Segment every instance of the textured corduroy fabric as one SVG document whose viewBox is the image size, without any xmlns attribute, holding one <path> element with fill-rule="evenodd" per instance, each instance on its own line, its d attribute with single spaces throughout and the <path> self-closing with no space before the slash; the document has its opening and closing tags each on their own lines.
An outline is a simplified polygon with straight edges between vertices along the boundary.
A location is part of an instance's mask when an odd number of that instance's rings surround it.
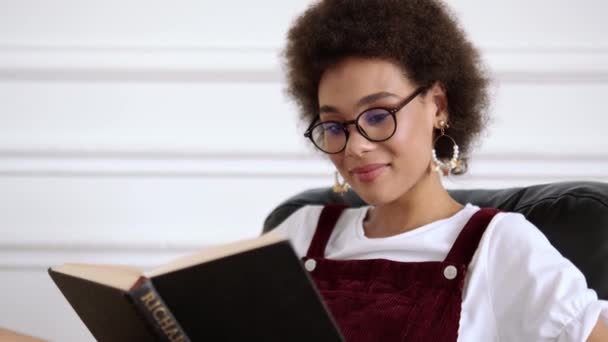
<svg viewBox="0 0 608 342">
<path fill-rule="evenodd" d="M 494 209 L 482 209 L 475 213 L 462 230 L 445 260 L 441 262 L 399 262 L 382 259 L 360 260 L 333 260 L 324 258 L 324 252 L 334 227 L 345 206 L 339 205 L 328 205 L 323 209 L 314 235 L 304 261 L 311 259 L 315 261 L 311 274 L 326 304 L 337 322 L 346 341 L 457 341 L 464 281 L 468 266 L 487 226 L 498 210 Z"/>
</svg>

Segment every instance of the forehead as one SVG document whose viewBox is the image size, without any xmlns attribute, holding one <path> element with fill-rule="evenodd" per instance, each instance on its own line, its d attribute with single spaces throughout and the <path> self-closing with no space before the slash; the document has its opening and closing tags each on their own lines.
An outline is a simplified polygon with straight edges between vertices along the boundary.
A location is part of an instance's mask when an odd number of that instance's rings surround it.
<svg viewBox="0 0 608 342">
<path fill-rule="evenodd" d="M 320 105 L 345 105 L 350 106 L 361 98 L 374 93 L 381 92 L 402 93 L 413 87 L 410 81 L 406 78 L 404 70 L 396 64 L 383 59 L 357 58 L 352 57 L 343 60 L 323 73 L 319 83 L 318 96 Z"/>
</svg>

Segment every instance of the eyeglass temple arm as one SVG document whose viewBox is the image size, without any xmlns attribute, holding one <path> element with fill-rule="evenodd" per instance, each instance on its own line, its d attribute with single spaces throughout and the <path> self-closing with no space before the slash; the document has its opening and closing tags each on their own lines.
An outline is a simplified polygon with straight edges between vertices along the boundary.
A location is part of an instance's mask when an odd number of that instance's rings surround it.
<svg viewBox="0 0 608 342">
<path fill-rule="evenodd" d="M 309 138 L 311 137 L 311 131 L 313 127 L 317 122 L 319 120 L 319 116 L 317 115 L 312 121 L 311 123 L 306 130 L 304 134 L 304 137 Z"/>
<path fill-rule="evenodd" d="M 406 98 L 396 107 L 390 110 L 390 112 L 394 114 L 403 108 L 417 96 L 424 91 L 428 89 L 428 86 L 422 86 L 418 88 L 417 87 L 416 91 Z"/>
</svg>

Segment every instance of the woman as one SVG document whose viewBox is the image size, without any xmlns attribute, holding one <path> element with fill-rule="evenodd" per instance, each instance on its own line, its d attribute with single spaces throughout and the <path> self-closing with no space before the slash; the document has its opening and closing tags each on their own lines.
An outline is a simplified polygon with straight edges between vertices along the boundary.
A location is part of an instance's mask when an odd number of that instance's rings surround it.
<svg viewBox="0 0 608 342">
<path fill-rule="evenodd" d="M 588 289 L 583 275 L 551 246 L 547 239 L 521 215 L 460 204 L 450 197 L 440 182 L 440 175 L 466 172 L 466 165 L 461 157 L 467 155 L 471 143 L 484 126 L 487 103 L 487 79 L 480 66 L 478 54 L 443 4 L 433 0 L 326 0 L 314 5 L 298 18 L 289 32 L 285 56 L 289 93 L 301 108 L 301 117 L 310 124 L 305 134 L 318 149 L 326 153 L 346 182 L 336 182 L 335 191 L 344 191 L 347 184 L 371 206 L 354 209 L 335 207 L 306 206 L 293 214 L 277 228 L 286 232 L 314 279 L 348 341 L 607 341 L 608 304 L 598 300 L 594 291 Z"/>
</svg>

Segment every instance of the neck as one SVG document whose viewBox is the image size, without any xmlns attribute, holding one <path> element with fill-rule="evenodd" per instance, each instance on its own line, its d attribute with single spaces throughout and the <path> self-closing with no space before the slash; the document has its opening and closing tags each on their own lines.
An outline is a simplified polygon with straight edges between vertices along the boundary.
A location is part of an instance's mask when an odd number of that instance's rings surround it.
<svg viewBox="0 0 608 342">
<path fill-rule="evenodd" d="M 409 231 L 438 220 L 452 216 L 464 207 L 453 199 L 452 199 L 443 186 L 437 173 L 429 169 L 415 185 L 407 192 L 403 196 L 392 202 L 376 206 L 369 211 L 364 223 L 365 233 L 367 237 L 373 238 L 386 237 Z"/>
</svg>

